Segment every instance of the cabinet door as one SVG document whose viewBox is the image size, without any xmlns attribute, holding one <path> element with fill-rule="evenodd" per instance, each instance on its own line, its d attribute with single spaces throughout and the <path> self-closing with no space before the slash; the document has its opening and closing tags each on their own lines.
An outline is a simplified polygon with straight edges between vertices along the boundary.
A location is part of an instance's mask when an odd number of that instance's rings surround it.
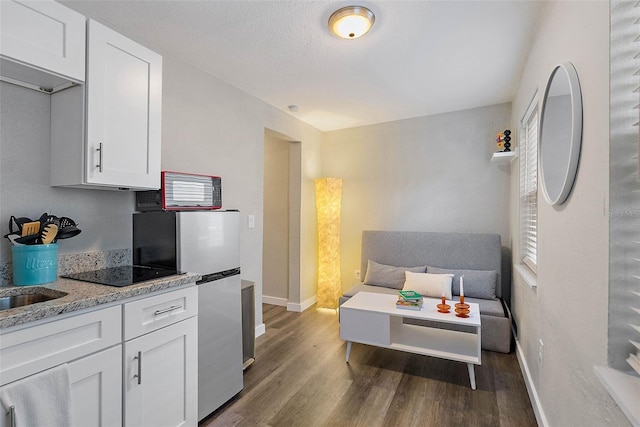
<svg viewBox="0 0 640 427">
<path fill-rule="evenodd" d="M 124 396 L 125 426 L 197 426 L 197 317 L 193 317 L 129 341 L 125 342 L 124 361 Z"/>
<path fill-rule="evenodd" d="M 116 346 L 82 358 L 68 364 L 68 369 L 70 385 L 71 413 L 72 427 L 95 427 L 122 426 L 122 345 Z M 11 427 L 10 417 L 7 409 L 0 403 L 0 427 Z"/>
<path fill-rule="evenodd" d="M 69 375 L 71 386 L 71 397 L 72 425 L 80 427 L 107 426 L 122 426 L 122 345 L 114 347 L 83 358 L 69 364 Z"/>
<path fill-rule="evenodd" d="M 162 56 L 94 21 L 89 19 L 88 29 L 87 80 L 86 181 L 90 184 L 142 189 L 160 189 Z"/>
<path fill-rule="evenodd" d="M 77 81 L 85 81 L 85 17 L 78 13 L 54 1 L 30 1 L 2 0 L 0 4 L 0 54 L 17 62 L 62 75 Z"/>
</svg>

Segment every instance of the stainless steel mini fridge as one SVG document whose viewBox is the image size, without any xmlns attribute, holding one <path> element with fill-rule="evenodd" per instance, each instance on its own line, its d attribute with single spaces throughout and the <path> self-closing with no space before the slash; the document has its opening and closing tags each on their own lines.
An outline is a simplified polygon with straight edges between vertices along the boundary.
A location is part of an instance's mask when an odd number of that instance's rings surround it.
<svg viewBox="0 0 640 427">
<path fill-rule="evenodd" d="M 240 214 L 236 211 L 155 211 L 133 214 L 133 260 L 135 265 L 174 268 L 178 271 L 200 273 L 203 278 L 198 283 L 199 310 L 198 318 L 198 419 L 202 420 L 243 389 L 242 310 L 241 305 L 240 252 L 239 248 Z"/>
</svg>

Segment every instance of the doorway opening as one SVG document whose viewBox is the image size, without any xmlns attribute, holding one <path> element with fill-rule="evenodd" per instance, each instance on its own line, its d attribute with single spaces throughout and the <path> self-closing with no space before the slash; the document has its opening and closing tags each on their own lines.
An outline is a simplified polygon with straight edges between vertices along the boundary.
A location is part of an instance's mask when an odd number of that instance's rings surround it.
<svg viewBox="0 0 640 427">
<path fill-rule="evenodd" d="M 301 143 L 269 129 L 265 129 L 264 140 L 264 149 L 263 236 L 262 275 L 263 303 L 285 306 L 290 302 L 299 303 L 300 297 L 300 242 L 301 170 Z"/>
</svg>

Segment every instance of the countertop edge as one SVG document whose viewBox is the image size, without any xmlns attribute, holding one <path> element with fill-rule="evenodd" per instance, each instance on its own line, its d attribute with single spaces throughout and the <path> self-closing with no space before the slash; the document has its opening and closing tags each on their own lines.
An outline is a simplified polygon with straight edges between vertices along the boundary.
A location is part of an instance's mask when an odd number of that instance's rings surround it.
<svg viewBox="0 0 640 427">
<path fill-rule="evenodd" d="M 67 294 L 63 297 L 52 300 L 21 307 L 0 311 L 0 333 L 4 333 L 6 329 L 25 324 L 31 322 L 102 305 L 182 286 L 201 280 L 201 275 L 193 273 L 181 274 L 148 281 L 125 287 L 115 287 L 90 283 L 69 279 L 60 278 L 55 282 L 43 285 L 41 287 L 63 292 Z M 24 289 L 26 287 L 9 287 L 0 289 L 6 289 L 12 291 L 16 288 Z"/>
</svg>

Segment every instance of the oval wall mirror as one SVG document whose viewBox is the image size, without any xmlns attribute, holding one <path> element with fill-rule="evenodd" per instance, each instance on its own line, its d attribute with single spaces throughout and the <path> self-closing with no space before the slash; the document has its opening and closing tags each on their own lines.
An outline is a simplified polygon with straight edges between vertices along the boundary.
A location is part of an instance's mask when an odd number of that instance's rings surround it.
<svg viewBox="0 0 640 427">
<path fill-rule="evenodd" d="M 560 205 L 565 202 L 571 191 L 576 176 L 581 147 L 582 131 L 582 99 L 578 76 L 573 64 L 566 62 L 555 67 L 551 73 L 544 93 L 540 123 L 539 157 L 542 185 L 545 198 L 547 202 L 554 206 Z"/>
</svg>

